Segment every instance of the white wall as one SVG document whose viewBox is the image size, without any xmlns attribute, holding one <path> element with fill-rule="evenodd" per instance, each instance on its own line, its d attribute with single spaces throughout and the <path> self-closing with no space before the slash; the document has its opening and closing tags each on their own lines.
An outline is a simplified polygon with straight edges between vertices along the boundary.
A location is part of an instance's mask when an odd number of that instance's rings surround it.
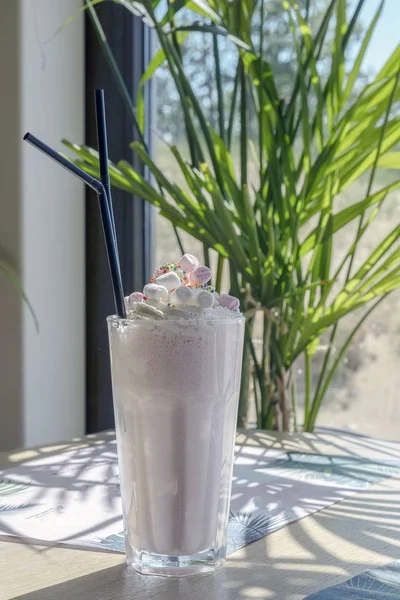
<svg viewBox="0 0 400 600">
<path fill-rule="evenodd" d="M 20 261 L 20 177 L 19 166 L 21 145 L 17 135 L 19 131 L 19 100 L 20 96 L 19 79 L 19 30 L 18 23 L 19 17 L 18 2 L 5 2 L 0 0 L 0 182 L 0 260 L 4 257 L 4 253 L 18 265 Z M 14 438 L 18 443 L 22 441 L 22 372 L 21 363 L 22 347 L 21 314 L 18 294 L 0 271 L 0 448 L 12 447 Z"/>
<path fill-rule="evenodd" d="M 35 329 L 31 315 L 3 279 L 0 284 L 0 449 L 50 442 L 82 434 L 84 430 L 84 309 L 84 187 L 71 176 L 21 140 L 28 129 L 62 152 L 61 138 L 84 140 L 84 36 L 82 15 L 56 34 L 57 30 L 82 6 L 81 0 L 0 0 L 0 132 L 6 125 L 6 146 L 10 145 L 11 151 L 6 153 L 1 143 L 0 180 L 7 181 L 5 194 L 0 192 L 0 242 L 20 265 L 24 287 L 39 319 L 39 334 Z"/>
</svg>

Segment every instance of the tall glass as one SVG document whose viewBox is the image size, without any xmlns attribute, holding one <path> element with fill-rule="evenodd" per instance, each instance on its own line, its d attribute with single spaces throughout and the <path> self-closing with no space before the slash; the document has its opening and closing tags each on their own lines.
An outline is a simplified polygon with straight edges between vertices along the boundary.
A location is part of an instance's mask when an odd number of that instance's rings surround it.
<svg viewBox="0 0 400 600">
<path fill-rule="evenodd" d="M 178 576 L 212 572 L 223 564 L 226 554 L 226 543 L 244 331 L 244 317 L 234 315 L 225 319 L 193 320 L 124 320 L 114 316 L 108 318 L 112 380 L 127 562 L 141 573 Z"/>
</svg>

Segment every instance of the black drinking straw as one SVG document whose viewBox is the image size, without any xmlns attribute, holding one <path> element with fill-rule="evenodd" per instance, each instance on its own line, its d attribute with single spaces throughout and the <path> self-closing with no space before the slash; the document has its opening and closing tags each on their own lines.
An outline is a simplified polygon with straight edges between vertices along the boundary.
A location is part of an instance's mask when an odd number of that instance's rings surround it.
<svg viewBox="0 0 400 600">
<path fill-rule="evenodd" d="M 118 252 L 111 220 L 107 194 L 102 183 L 88 174 L 43 142 L 30 133 L 26 133 L 23 139 L 51 158 L 94 190 L 98 194 L 99 205 L 109 264 L 113 287 L 114 297 L 117 314 L 125 319 L 126 315 L 124 300 L 124 295 L 120 270 Z"/>
<path fill-rule="evenodd" d="M 108 162 L 108 154 L 107 133 L 105 107 L 104 93 L 104 89 L 95 89 L 95 96 L 96 122 L 100 171 L 100 179 L 105 189 L 107 195 L 110 215 L 114 233 L 115 241 L 116 239 L 116 234 L 114 216 L 111 193 L 111 189 Z"/>
</svg>

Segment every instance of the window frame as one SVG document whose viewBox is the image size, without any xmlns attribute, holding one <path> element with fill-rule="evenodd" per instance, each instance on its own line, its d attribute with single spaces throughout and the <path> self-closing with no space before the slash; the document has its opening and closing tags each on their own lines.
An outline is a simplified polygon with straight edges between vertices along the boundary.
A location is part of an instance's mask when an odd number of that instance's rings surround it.
<svg viewBox="0 0 400 600">
<path fill-rule="evenodd" d="M 114 427 L 108 341 L 106 317 L 115 313 L 111 284 L 101 225 L 96 199 L 89 189 L 86 196 L 86 223 L 85 227 L 86 243 L 86 432 L 91 433 Z M 138 171 L 147 176 L 146 170 L 129 148 L 130 143 L 138 138 L 130 117 L 120 96 L 89 17 L 85 16 L 85 43 L 86 143 L 92 147 L 97 147 L 94 102 L 94 89 L 104 87 L 106 104 L 109 151 L 110 160 L 116 162 L 121 159 L 131 162 Z M 153 240 L 154 212 L 152 207 L 141 199 L 122 191 L 113 189 L 112 193 L 123 283 L 126 295 L 141 289 L 150 276 L 153 263 Z M 132 98 L 135 99 L 140 79 L 152 55 L 152 32 L 141 20 L 119 5 L 112 3 L 100 3 L 95 9 L 104 29 L 110 46 Z M 151 82 L 145 86 L 146 127 L 144 134 L 146 142 L 151 147 L 151 113 L 152 99 Z"/>
</svg>

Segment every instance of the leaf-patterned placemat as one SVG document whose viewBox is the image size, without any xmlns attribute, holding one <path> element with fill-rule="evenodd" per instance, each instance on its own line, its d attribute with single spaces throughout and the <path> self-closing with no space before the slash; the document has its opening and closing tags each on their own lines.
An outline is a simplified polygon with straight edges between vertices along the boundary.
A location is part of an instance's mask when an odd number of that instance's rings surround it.
<svg viewBox="0 0 400 600">
<path fill-rule="evenodd" d="M 367 571 L 348 580 L 338 585 L 327 588 L 321 591 L 308 596 L 306 600 L 399 600 L 400 596 L 400 560 L 396 560 L 383 567 Z"/>
<path fill-rule="evenodd" d="M 0 535 L 13 535 L 34 541 L 66 543 L 72 546 L 124 552 L 116 445 L 113 441 L 31 461 L 0 473 Z M 363 490 L 387 477 L 400 473 L 399 460 L 372 461 L 354 456 L 346 457 L 284 451 L 263 447 L 244 445 L 237 448 L 233 477 L 230 520 L 228 531 L 228 554 L 288 524 Z"/>
</svg>

